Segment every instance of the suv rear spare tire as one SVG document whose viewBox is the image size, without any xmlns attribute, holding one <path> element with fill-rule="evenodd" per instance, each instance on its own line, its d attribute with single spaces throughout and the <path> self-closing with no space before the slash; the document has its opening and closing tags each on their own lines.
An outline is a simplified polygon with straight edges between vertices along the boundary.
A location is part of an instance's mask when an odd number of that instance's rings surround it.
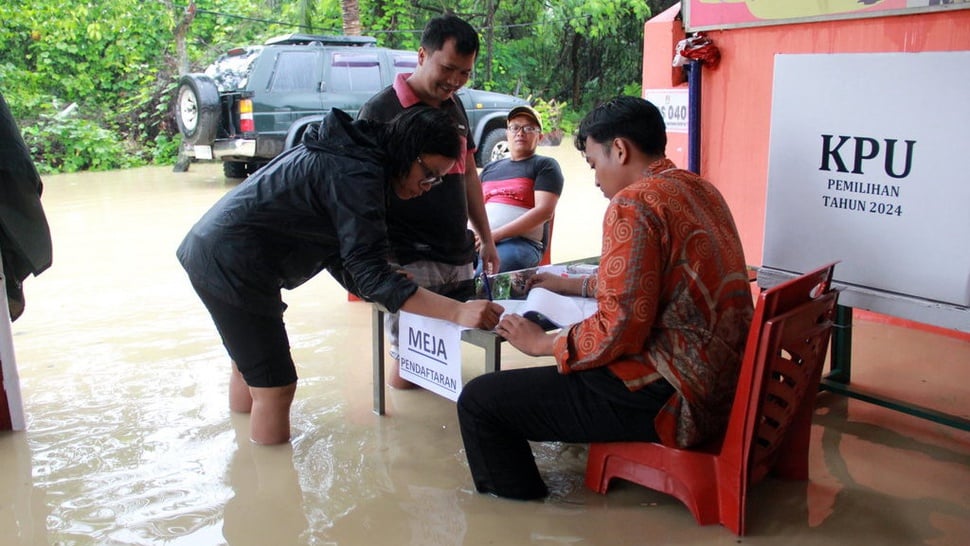
<svg viewBox="0 0 970 546">
<path fill-rule="evenodd" d="M 192 74 L 181 77 L 177 98 L 175 116 L 180 131 L 185 141 L 190 144 L 202 143 L 207 145 L 212 141 L 216 134 L 219 115 L 220 97 L 218 89 L 215 83 L 210 77 L 199 74 Z"/>
<path fill-rule="evenodd" d="M 487 134 L 482 143 L 480 155 L 480 162 L 482 166 L 496 160 L 504 158 L 509 156 L 509 147 L 506 130 L 503 127 L 498 129 L 494 129 Z"/>
</svg>

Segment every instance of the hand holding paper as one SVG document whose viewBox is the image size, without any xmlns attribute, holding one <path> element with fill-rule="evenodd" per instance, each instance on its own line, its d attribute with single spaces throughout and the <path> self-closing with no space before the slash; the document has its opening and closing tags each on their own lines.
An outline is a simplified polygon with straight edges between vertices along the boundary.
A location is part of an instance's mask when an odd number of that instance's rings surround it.
<svg viewBox="0 0 970 546">
<path fill-rule="evenodd" d="M 595 312 L 597 308 L 597 300 L 590 298 L 585 298 L 560 295 L 541 287 L 536 287 L 530 290 L 526 300 L 506 300 L 501 302 L 506 309 L 503 318 L 513 313 L 520 315 L 540 325 L 546 330 L 556 329 L 580 322 Z"/>
<path fill-rule="evenodd" d="M 495 331 L 517 349 L 530 356 L 545 356 L 552 355 L 554 336 L 548 334 L 536 323 L 517 314 L 507 314 L 500 322 Z"/>
<path fill-rule="evenodd" d="M 504 311 L 502 306 L 494 302 L 483 300 L 471 300 L 458 305 L 458 319 L 454 321 L 459 325 L 471 328 L 479 328 L 490 330 L 495 327 Z"/>
</svg>

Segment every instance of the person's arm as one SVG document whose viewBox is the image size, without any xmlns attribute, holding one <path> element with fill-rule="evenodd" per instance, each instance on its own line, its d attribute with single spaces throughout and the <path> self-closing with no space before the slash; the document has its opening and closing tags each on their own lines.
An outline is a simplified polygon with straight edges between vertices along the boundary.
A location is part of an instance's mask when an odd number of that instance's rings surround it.
<svg viewBox="0 0 970 546">
<path fill-rule="evenodd" d="M 487 300 L 472 300 L 465 302 L 461 302 L 419 287 L 404 303 L 400 309 L 412 313 L 453 322 L 466 327 L 490 330 L 494 328 L 498 322 L 504 308 L 498 304 Z"/>
<path fill-rule="evenodd" d="M 564 277 L 560 275 L 544 272 L 538 272 L 530 277 L 527 282 L 527 289 L 531 290 L 532 288 L 539 287 L 564 295 L 586 297 L 592 298 L 596 296 L 597 276 L 594 274 L 572 277 Z"/>
<path fill-rule="evenodd" d="M 531 165 L 532 173 L 530 177 L 532 181 L 534 207 L 518 218 L 502 226 L 495 228 L 492 232 L 493 240 L 498 242 L 511 237 L 522 236 L 553 218 L 564 184 L 564 179 L 560 166 L 555 159 L 543 156 L 533 156 L 528 164 Z"/>
<path fill-rule="evenodd" d="M 473 150 L 468 150 L 465 162 L 465 177 L 466 195 L 469 220 L 481 243 L 480 252 L 484 271 L 498 272 L 500 263 L 498 255 L 489 225 L 487 215 L 485 211 L 482 187 L 474 157 Z"/>
<path fill-rule="evenodd" d="M 403 304 L 418 288 L 414 282 L 387 262 L 389 253 L 386 218 L 386 192 L 390 191 L 382 169 L 376 163 L 364 160 L 356 161 L 344 158 L 343 162 L 318 161 L 319 169 L 308 174 L 319 178 L 312 186 L 314 194 L 313 202 L 321 209 L 320 216 L 331 218 L 335 231 L 334 236 L 339 247 L 339 262 L 328 267 L 334 277 L 357 296 L 380 304 L 390 312 L 397 312 Z M 345 176 L 341 172 L 355 172 L 353 183 L 336 183 Z"/>
<path fill-rule="evenodd" d="M 536 191 L 534 194 L 535 206 L 521 216 L 491 231 L 492 239 L 497 242 L 512 237 L 525 235 L 538 226 L 549 220 L 553 217 L 559 198 L 555 193 L 544 191 Z"/>
<path fill-rule="evenodd" d="M 642 351 L 652 333 L 660 301 L 666 261 L 665 244 L 668 229 L 660 215 L 646 214 L 643 203 L 637 199 L 614 199 L 608 207 L 605 216 L 601 262 L 596 275 L 590 279 L 596 283 L 593 288 L 598 304 L 598 311 L 583 321 L 572 326 L 554 339 L 553 351 L 560 373 L 568 373 L 605 366 L 614 362 L 619 355 L 637 354 Z"/>
</svg>

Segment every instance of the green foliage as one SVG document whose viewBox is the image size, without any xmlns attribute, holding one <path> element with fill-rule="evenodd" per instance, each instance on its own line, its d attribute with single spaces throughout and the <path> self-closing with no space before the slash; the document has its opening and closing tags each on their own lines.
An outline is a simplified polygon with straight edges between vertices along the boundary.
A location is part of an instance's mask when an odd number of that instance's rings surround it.
<svg viewBox="0 0 970 546">
<path fill-rule="evenodd" d="M 145 163 L 138 156 L 129 152 L 117 135 L 89 120 L 70 117 L 53 117 L 44 119 L 33 125 L 22 128 L 22 134 L 38 169 L 43 174 L 59 172 L 75 172 L 85 170 L 105 170 L 138 166 Z"/>
<path fill-rule="evenodd" d="M 410 0 L 397 0 L 369 1 L 364 0 L 360 2 L 361 18 L 361 23 L 365 33 L 376 36 L 381 46 L 397 49 L 417 50 L 420 42 L 420 31 L 423 27 L 425 22 L 435 14 L 430 12 L 423 15 L 416 11 L 416 5 Z"/>
<path fill-rule="evenodd" d="M 128 143 L 137 143 L 152 139 L 163 125 L 164 117 L 158 117 L 159 103 L 166 100 L 160 80 L 165 80 L 174 47 L 171 36 L 174 16 L 156 3 L 146 3 L 133 0 L 106 0 L 95 5 L 75 2 L 67 9 L 59 2 L 13 0 L 0 6 L 0 17 L 5 23 L 0 39 L 0 67 L 5 93 L 13 111 L 31 144 L 40 168 L 49 172 L 115 168 L 142 163 L 138 144 L 133 145 L 133 152 L 126 149 Z M 62 104 L 76 103 L 83 118 L 51 117 Z"/>
<path fill-rule="evenodd" d="M 619 95 L 629 96 L 642 97 L 642 83 L 636 82 L 625 85 Z"/>
<path fill-rule="evenodd" d="M 178 134 L 172 137 L 164 133 L 160 133 L 155 138 L 150 147 L 151 157 L 151 163 L 158 165 L 171 165 L 176 162 L 182 141 L 182 136 Z"/>
<path fill-rule="evenodd" d="M 568 122 L 565 127 L 563 117 L 567 107 L 567 103 L 558 101 L 555 99 L 547 100 L 540 98 L 536 98 L 530 101 L 533 107 L 540 116 L 543 122 L 543 130 L 546 132 L 561 130 L 565 132 L 569 132 L 573 129 L 568 126 Z"/>
<path fill-rule="evenodd" d="M 284 16 L 274 13 L 268 2 L 257 2 L 237 0 L 197 0 L 198 12 L 191 24 L 187 39 L 188 54 L 192 71 L 201 71 L 219 55 L 234 47 L 264 42 L 268 38 L 281 34 L 299 31 L 299 15 L 293 0 L 283 4 Z M 165 28 L 168 40 L 172 41 L 173 25 Z M 179 17 L 187 0 L 181 0 L 176 10 Z M 291 20 L 291 24 L 283 26 L 271 22 Z M 139 1 L 137 0 L 114 0 L 118 1 Z"/>
<path fill-rule="evenodd" d="M 45 93 L 42 78 L 37 74 L 16 66 L 11 63 L 1 63 L 0 68 L 0 87 L 15 119 L 31 119 L 40 114 L 54 114 L 53 106 L 54 96 Z"/>
<path fill-rule="evenodd" d="M 629 89 L 639 84 L 641 78 L 643 25 L 652 13 L 672 5 L 677 0 L 569 0 L 549 1 L 525 0 L 512 6 L 502 3 L 502 12 L 496 14 L 492 31 L 493 43 L 490 57 L 487 48 L 479 61 L 492 67 L 479 70 L 492 75 L 484 86 L 496 91 L 517 93 L 564 101 L 583 112 L 615 95 L 629 94 Z"/>
<path fill-rule="evenodd" d="M 563 117 L 561 123 L 565 134 L 565 138 L 572 138 L 575 134 L 583 117 L 584 117 L 587 111 L 580 111 L 572 109 L 566 109 L 563 113 Z"/>
</svg>

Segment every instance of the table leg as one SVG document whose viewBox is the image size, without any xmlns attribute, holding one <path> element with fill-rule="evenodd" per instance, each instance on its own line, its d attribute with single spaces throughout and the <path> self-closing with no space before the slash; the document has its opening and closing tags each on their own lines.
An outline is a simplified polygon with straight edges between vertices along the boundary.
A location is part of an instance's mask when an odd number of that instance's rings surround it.
<svg viewBox="0 0 970 546">
<path fill-rule="evenodd" d="M 852 324 L 852 307 L 838 305 L 836 311 L 836 316 L 833 326 L 831 342 L 830 373 L 821 379 L 820 390 L 828 391 L 924 419 L 970 432 L 970 420 L 960 416 L 946 413 L 886 396 L 879 396 L 856 389 L 851 385 L 851 346 Z"/>
<path fill-rule="evenodd" d="M 378 306 L 374 305 L 372 315 L 373 385 L 373 411 L 378 415 L 385 415 L 385 384 L 384 377 L 385 373 L 384 328 L 384 313 Z"/>
<path fill-rule="evenodd" d="M 851 346 L 853 314 L 853 308 L 839 305 L 836 309 L 836 316 L 834 321 L 831 339 L 830 366 L 830 372 L 826 377 L 827 379 L 844 384 L 849 384 L 851 380 Z"/>
<path fill-rule="evenodd" d="M 482 345 L 485 350 L 485 372 L 488 373 L 499 371 L 501 368 L 501 346 L 502 338 L 496 335 L 491 337 L 490 339 L 482 343 Z"/>
</svg>

